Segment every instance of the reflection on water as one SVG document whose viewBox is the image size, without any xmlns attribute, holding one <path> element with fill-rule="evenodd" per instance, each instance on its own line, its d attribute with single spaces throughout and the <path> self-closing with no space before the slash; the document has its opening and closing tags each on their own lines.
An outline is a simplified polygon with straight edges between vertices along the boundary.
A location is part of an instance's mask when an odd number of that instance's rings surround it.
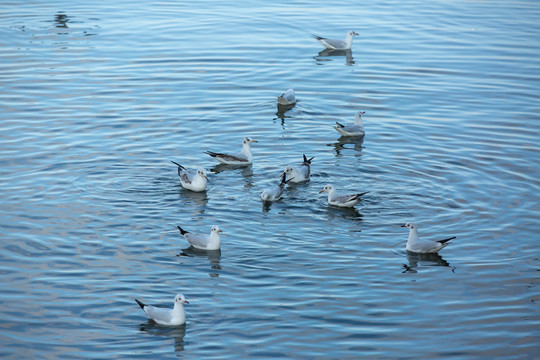
<svg viewBox="0 0 540 360">
<path fill-rule="evenodd" d="M 411 252 L 412 251 L 406 251 L 407 261 L 408 259 L 408 265 L 403 263 L 404 272 L 416 273 L 417 272 L 416 268 L 423 266 L 435 266 L 450 267 L 450 265 L 442 256 L 437 253 L 427 253 L 427 254 Z M 450 269 L 454 272 L 455 266 Z"/>
<path fill-rule="evenodd" d="M 195 248 L 192 246 L 185 249 L 182 249 L 181 253 L 176 256 L 199 257 L 206 257 L 208 260 L 212 271 L 208 274 L 212 277 L 219 277 L 219 273 L 214 272 L 222 269 L 220 264 L 221 256 L 221 249 L 215 250 L 204 250 Z"/>
<path fill-rule="evenodd" d="M 349 50 L 336 50 L 326 49 L 319 52 L 318 55 L 313 57 L 316 61 L 317 65 L 322 65 L 326 62 L 331 60 L 326 58 L 337 57 L 345 57 L 345 63 L 347 66 L 351 66 L 355 64 L 354 59 L 352 55 L 352 50 L 348 49 Z"/>
<path fill-rule="evenodd" d="M 66 14 L 62 12 L 60 12 L 56 14 L 54 19 L 55 25 L 58 28 L 68 28 L 68 25 L 67 25 L 70 20 Z"/>
<path fill-rule="evenodd" d="M 363 149 L 362 145 L 364 141 L 365 136 L 363 134 L 362 136 L 348 137 L 341 136 L 338 141 L 332 144 L 327 145 L 334 147 L 334 152 L 335 150 L 336 155 L 341 155 L 342 150 L 355 150 L 359 152 Z M 351 144 L 353 146 L 347 146 Z"/>
<path fill-rule="evenodd" d="M 186 200 L 189 202 L 194 203 L 202 207 L 206 207 L 208 203 L 208 198 L 207 193 L 206 191 L 198 192 L 191 191 L 182 187 L 181 185 L 178 185 L 178 192 L 180 195 L 182 200 Z"/>
<path fill-rule="evenodd" d="M 159 337 L 170 338 L 174 338 L 174 351 L 179 352 L 183 351 L 185 346 L 184 338 L 186 334 L 186 324 L 181 325 L 177 326 L 166 326 L 160 325 L 149 319 L 146 323 L 140 324 L 139 329 L 140 331 L 153 336 Z"/>
</svg>

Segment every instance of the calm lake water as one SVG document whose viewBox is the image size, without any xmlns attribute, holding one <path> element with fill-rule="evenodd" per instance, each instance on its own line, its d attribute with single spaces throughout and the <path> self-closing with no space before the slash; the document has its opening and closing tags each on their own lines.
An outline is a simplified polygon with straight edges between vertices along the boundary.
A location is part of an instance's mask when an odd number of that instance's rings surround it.
<svg viewBox="0 0 540 360">
<path fill-rule="evenodd" d="M 0 3 L 0 190 L 1 194 L 0 297 L 0 357 L 4 359 L 181 358 L 257 359 L 268 358 L 313 359 L 438 358 L 533 359 L 540 353 L 540 145 L 540 3 L 536 1 L 453 1 L 285 2 L 256 1 L 231 5 L 221 1 L 31 1 L 7 1 Z M 287 163 L 300 163 L 303 155 L 314 156 L 311 182 L 288 186 L 282 200 L 263 208 L 259 192 L 276 182 Z M 169 307 L 178 291 L 188 298 L 186 327 L 162 328 L 148 321 L 133 299 Z M 408 230 L 398 226 L 414 219 L 422 236 L 433 238 L 458 237 L 437 256 L 419 258 L 405 252 Z M 224 231 L 221 252 L 194 253 L 175 228 L 207 233 L 214 223 Z M 225 169 L 203 151 L 239 151 L 243 136 L 254 137 L 252 168 Z M 190 168 L 203 165 L 209 173 L 208 192 L 198 195 L 182 189 L 172 159 Z M 369 192 L 362 203 L 349 210 L 330 208 L 320 190 L 329 183 L 347 192 Z M 351 53 L 326 54 L 311 33 L 343 39 L 348 29 L 358 31 Z M 366 138 L 347 142 L 331 126 L 337 122 L 350 122 L 357 110 L 365 111 Z M 299 103 L 286 113 L 277 113 L 276 96 L 289 87 L 295 88 Z"/>
</svg>

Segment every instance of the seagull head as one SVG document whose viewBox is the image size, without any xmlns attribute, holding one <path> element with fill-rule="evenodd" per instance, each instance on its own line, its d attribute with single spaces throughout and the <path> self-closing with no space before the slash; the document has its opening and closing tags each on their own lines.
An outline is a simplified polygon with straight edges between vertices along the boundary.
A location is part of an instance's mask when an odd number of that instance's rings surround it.
<svg viewBox="0 0 540 360">
<path fill-rule="evenodd" d="M 253 142 L 259 142 L 249 137 L 245 137 L 243 140 L 243 143 L 244 145 L 249 144 Z"/>
<path fill-rule="evenodd" d="M 348 32 L 348 36 L 352 36 L 351 37 L 356 35 L 360 35 L 359 34 L 351 30 L 351 31 Z"/>
<path fill-rule="evenodd" d="M 211 232 L 217 234 L 222 232 L 222 229 L 221 231 L 218 225 L 213 225 L 211 229 Z"/>
<path fill-rule="evenodd" d="M 327 185 L 318 193 L 329 192 L 334 190 L 334 189 L 333 185 Z"/>
<path fill-rule="evenodd" d="M 180 294 L 177 294 L 175 297 L 175 304 L 178 304 L 183 305 L 184 303 L 188 303 L 189 305 L 189 302 L 185 299 L 184 295 Z"/>
<path fill-rule="evenodd" d="M 416 228 L 416 226 L 413 222 L 409 222 L 403 225 L 400 226 L 402 227 L 406 227 L 410 229 L 411 229 L 411 230 Z"/>
<path fill-rule="evenodd" d="M 280 175 L 284 176 L 282 175 L 288 174 L 290 175 L 293 171 L 294 169 L 292 165 L 288 165 L 284 170 L 284 172 Z"/>
<path fill-rule="evenodd" d="M 203 177 L 208 181 L 208 178 L 205 170 L 203 169 L 205 168 L 198 168 L 197 170 L 197 174 Z"/>
</svg>

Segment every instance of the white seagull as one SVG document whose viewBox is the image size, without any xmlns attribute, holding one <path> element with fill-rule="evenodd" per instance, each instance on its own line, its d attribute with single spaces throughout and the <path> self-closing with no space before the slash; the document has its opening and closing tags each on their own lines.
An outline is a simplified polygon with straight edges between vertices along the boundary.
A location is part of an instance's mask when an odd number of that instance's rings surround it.
<svg viewBox="0 0 540 360">
<path fill-rule="evenodd" d="M 353 35 L 354 36 L 359 34 L 353 31 L 348 31 L 345 41 L 341 40 L 324 38 L 316 35 L 312 36 L 328 49 L 333 50 L 347 50 L 351 49 L 353 39 Z"/>
<path fill-rule="evenodd" d="M 337 193 L 335 187 L 332 185 L 327 185 L 318 193 L 328 192 L 328 204 L 331 205 L 341 207 L 352 207 L 362 200 L 361 197 L 362 196 L 369 192 L 346 195 L 342 195 Z"/>
<path fill-rule="evenodd" d="M 179 229 L 181 235 L 189 242 L 192 247 L 203 250 L 216 250 L 220 249 L 221 242 L 219 233 L 222 232 L 218 226 L 214 224 L 211 228 L 210 235 L 196 234 L 186 231 L 179 226 L 176 227 Z"/>
<path fill-rule="evenodd" d="M 309 158 L 308 160 L 304 153 L 303 158 L 303 163 L 298 167 L 291 165 L 286 166 L 283 173 L 288 175 L 291 182 L 296 183 L 303 182 L 309 180 L 310 174 L 310 164 L 314 157 Z"/>
<path fill-rule="evenodd" d="M 418 235 L 418 230 L 417 225 L 409 221 L 407 224 L 400 226 L 410 228 L 408 240 L 406 246 L 406 250 L 409 251 L 419 253 L 435 253 L 447 246 L 449 241 L 454 239 L 457 237 L 453 237 L 441 240 L 428 240 L 420 239 Z"/>
<path fill-rule="evenodd" d="M 269 202 L 276 201 L 280 199 L 284 191 L 284 188 L 287 183 L 293 179 L 286 180 L 286 174 L 282 172 L 281 177 L 281 182 L 278 184 L 272 187 L 268 188 L 264 190 L 263 191 L 260 196 L 262 201 L 266 202 Z"/>
<path fill-rule="evenodd" d="M 342 136 L 361 136 L 365 135 L 364 126 L 362 120 L 362 115 L 366 113 L 362 111 L 358 111 L 355 115 L 355 119 L 354 123 L 352 123 L 345 125 L 340 124 L 338 121 L 334 127 Z"/>
<path fill-rule="evenodd" d="M 292 105 L 296 103 L 295 91 L 291 88 L 289 88 L 277 98 L 278 104 L 281 105 Z"/>
<path fill-rule="evenodd" d="M 216 153 L 217 152 L 206 151 L 207 154 L 213 157 L 223 164 L 234 165 L 248 165 L 252 164 L 252 155 L 250 145 L 253 142 L 258 142 L 250 137 L 245 137 L 243 140 L 243 146 L 241 152 L 236 154 Z"/>
<path fill-rule="evenodd" d="M 175 326 L 185 324 L 186 318 L 183 303 L 189 303 L 182 294 L 176 294 L 174 301 L 174 305 L 173 309 L 160 308 L 145 304 L 140 301 L 136 299 L 135 300 L 137 303 L 150 319 L 161 325 Z"/>
<path fill-rule="evenodd" d="M 181 165 L 173 161 L 170 161 L 174 164 L 178 166 L 178 176 L 180 177 L 181 183 L 183 188 L 196 192 L 201 192 L 206 190 L 208 178 L 205 170 L 201 167 L 198 168 L 195 174 L 188 172 L 188 170 Z"/>
</svg>

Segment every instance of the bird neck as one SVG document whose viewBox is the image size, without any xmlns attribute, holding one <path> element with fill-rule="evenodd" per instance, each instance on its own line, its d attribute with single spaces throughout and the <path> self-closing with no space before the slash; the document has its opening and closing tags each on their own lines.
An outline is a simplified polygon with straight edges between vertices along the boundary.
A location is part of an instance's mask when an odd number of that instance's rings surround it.
<svg viewBox="0 0 540 360">
<path fill-rule="evenodd" d="M 363 122 L 361 116 L 358 114 L 356 114 L 355 117 L 355 124 L 359 125 L 363 127 Z"/>
<path fill-rule="evenodd" d="M 182 303 L 175 302 L 174 307 L 172 312 L 173 314 L 173 318 L 182 322 L 186 321 L 185 320 L 185 314 L 184 307 Z"/>
<path fill-rule="evenodd" d="M 244 143 L 246 144 L 243 144 L 242 150 L 241 152 L 248 157 L 252 156 L 251 155 L 251 153 L 250 144 L 248 143 Z"/>
<path fill-rule="evenodd" d="M 408 240 L 408 242 L 413 243 L 418 242 L 419 239 L 417 230 L 415 227 L 414 229 L 410 229 Z"/>
<path fill-rule="evenodd" d="M 353 35 L 351 34 L 347 34 L 346 40 L 345 41 L 347 45 L 346 47 L 349 49 L 351 48 L 353 40 Z"/>
<path fill-rule="evenodd" d="M 213 233 L 210 234 L 209 241 L 208 245 L 212 245 L 219 246 L 220 244 L 220 237 L 218 233 L 211 232 Z"/>
</svg>

